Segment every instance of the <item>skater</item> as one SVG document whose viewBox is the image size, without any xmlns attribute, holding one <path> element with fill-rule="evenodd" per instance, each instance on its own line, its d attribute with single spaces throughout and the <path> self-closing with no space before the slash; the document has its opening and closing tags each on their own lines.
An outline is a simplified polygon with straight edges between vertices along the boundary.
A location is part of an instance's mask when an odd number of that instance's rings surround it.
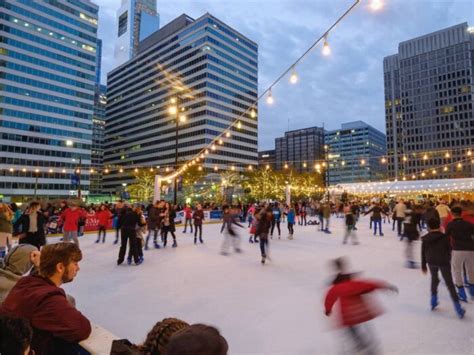
<svg viewBox="0 0 474 355">
<path fill-rule="evenodd" d="M 261 258 L 261 263 L 264 264 L 268 255 L 268 236 L 271 225 L 272 217 L 273 219 L 273 214 L 271 208 L 267 207 L 260 212 L 258 220 L 257 229 L 256 233 L 259 237 L 260 243 Z"/>
<path fill-rule="evenodd" d="M 394 210 L 394 215 L 393 220 L 394 218 L 394 224 L 396 220 L 397 230 L 398 235 L 400 238 L 400 242 L 403 238 L 402 233 L 402 225 L 405 218 L 405 213 L 407 208 L 405 204 L 403 199 L 400 199 L 398 203 L 395 205 Z"/>
<path fill-rule="evenodd" d="M 377 230 L 377 225 L 379 228 L 379 236 L 385 236 L 382 232 L 382 214 L 384 214 L 385 215 L 380 206 L 379 203 L 375 203 L 365 214 L 366 215 L 370 213 L 372 213 L 371 218 L 371 223 L 373 223 L 374 229 L 373 235 L 376 236 Z"/>
<path fill-rule="evenodd" d="M 289 233 L 288 238 L 288 239 L 292 240 L 293 238 L 294 233 L 295 215 L 296 214 L 295 209 L 293 204 L 292 203 L 288 209 L 288 212 L 286 213 L 287 217 L 287 224 Z"/>
<path fill-rule="evenodd" d="M 345 235 L 343 240 L 343 244 L 346 244 L 349 237 L 353 238 L 352 239 L 352 243 L 355 245 L 359 244 L 354 230 L 355 224 L 355 216 L 352 211 L 352 209 L 350 205 L 346 205 L 343 210 L 345 215 L 345 224 L 346 228 Z"/>
<path fill-rule="evenodd" d="M 273 217 L 271 227 L 271 231 L 270 233 L 272 237 L 273 235 L 273 234 L 275 226 L 276 225 L 278 232 L 278 239 L 280 239 L 281 235 L 280 223 L 281 219 L 281 210 L 277 201 L 275 203 L 272 209 Z"/>
<path fill-rule="evenodd" d="M 136 230 L 136 248 L 138 256 L 140 263 L 144 263 L 143 247 L 145 243 L 145 237 L 147 233 L 146 220 L 142 210 L 141 206 L 137 206 L 133 209 L 139 216 L 140 220 L 140 224 L 137 225 Z M 133 257 L 131 248 L 130 247 L 127 260 L 130 265 Z"/>
<path fill-rule="evenodd" d="M 116 232 L 116 237 L 114 243 L 114 245 L 118 243 L 120 231 L 119 220 L 124 212 L 124 205 L 123 200 L 118 200 L 116 203 L 113 214 L 113 222 L 115 226 Z"/>
<path fill-rule="evenodd" d="M 331 214 L 331 207 L 329 201 L 322 206 L 322 213 L 325 223 L 325 229 L 323 229 L 324 232 L 328 234 L 332 234 L 331 233 L 329 229 L 329 225 Z M 323 228 L 323 224 L 321 221 L 321 228 Z"/>
<path fill-rule="evenodd" d="M 14 226 L 14 230 L 21 230 L 21 233 L 16 236 L 19 238 L 19 244 L 30 244 L 35 246 L 39 249 L 46 244 L 46 240 L 44 230 L 44 225 L 46 222 L 45 218 L 40 210 L 40 204 L 34 201 L 30 203 L 28 210 L 17 220 Z"/>
<path fill-rule="evenodd" d="M 405 218 L 403 226 L 403 237 L 407 239 L 406 244 L 406 263 L 407 267 L 413 269 L 417 268 L 413 253 L 413 242 L 419 239 L 419 233 L 417 227 L 421 218 L 421 206 L 414 206 L 413 210 L 409 209 L 405 210 Z"/>
<path fill-rule="evenodd" d="M 204 213 L 201 204 L 198 204 L 195 211 L 194 210 L 193 217 L 195 230 L 194 231 L 194 244 L 198 243 L 197 242 L 197 238 L 198 232 L 199 229 L 199 239 L 200 243 L 203 243 L 202 234 L 202 226 L 204 218 Z"/>
<path fill-rule="evenodd" d="M 425 275 L 427 271 L 427 263 L 431 276 L 431 310 L 434 310 L 438 305 L 438 299 L 437 292 L 440 279 L 439 281 L 438 271 L 440 271 L 447 287 L 454 305 L 455 310 L 459 318 L 464 318 L 465 310 L 460 306 L 458 295 L 456 292 L 451 273 L 451 260 L 449 240 L 440 230 L 440 221 L 436 219 L 431 219 L 427 221 L 429 233 L 422 237 L 422 247 L 421 251 L 422 271 Z"/>
<path fill-rule="evenodd" d="M 136 265 L 142 264 L 139 258 L 137 242 L 136 231 L 137 226 L 142 226 L 142 222 L 140 219 L 140 215 L 134 210 L 128 206 L 124 206 L 121 218 L 119 220 L 119 227 L 121 230 L 121 244 L 118 257 L 117 264 L 118 265 L 122 264 L 124 260 L 127 246 L 127 242 L 129 243 L 130 253 L 129 252 L 128 264 L 131 264 L 132 258 Z"/>
<path fill-rule="evenodd" d="M 61 219 L 64 223 L 63 232 L 63 240 L 66 242 L 73 240 L 76 245 L 79 246 L 78 235 L 78 231 L 80 227 L 79 225 L 81 219 L 85 220 L 86 215 L 84 210 L 81 209 L 75 202 L 71 202 L 69 208 L 65 209 L 65 210 L 61 215 Z"/>
<path fill-rule="evenodd" d="M 249 242 L 250 243 L 258 243 L 257 235 L 256 231 L 257 232 L 258 219 L 257 217 L 260 212 L 261 211 L 257 208 L 254 208 L 253 211 L 254 215 L 250 216 L 249 217 L 251 221 L 251 224 L 249 232 L 250 233 Z"/>
<path fill-rule="evenodd" d="M 304 201 L 301 205 L 299 212 L 300 214 L 300 224 L 306 226 L 307 224 L 307 217 L 306 219 L 307 213 L 307 209 L 306 204 Z"/>
<path fill-rule="evenodd" d="M 223 208 L 223 221 L 220 232 L 222 234 L 226 226 L 227 221 L 229 220 L 229 216 L 228 216 L 230 208 L 226 205 L 225 205 L 221 208 Z"/>
<path fill-rule="evenodd" d="M 154 205 L 149 206 L 148 211 L 148 218 L 147 222 L 148 226 L 148 234 L 146 238 L 145 245 L 145 250 L 149 250 L 148 244 L 153 232 L 153 243 L 155 248 L 159 250 L 160 246 L 157 241 L 158 232 L 160 231 L 161 223 L 161 219 L 160 215 L 162 211 L 162 205 L 160 201 L 156 201 Z"/>
<path fill-rule="evenodd" d="M 376 354 L 377 352 L 373 339 L 374 338 L 367 327 L 361 325 L 379 316 L 381 312 L 372 300 L 368 300 L 366 295 L 378 289 L 383 289 L 398 292 L 397 287 L 381 281 L 377 281 L 357 279 L 353 273 L 347 273 L 347 262 L 343 257 L 332 261 L 337 274 L 332 284 L 325 297 L 325 312 L 326 316 L 330 316 L 334 305 L 339 299 L 340 303 L 340 313 L 339 326 L 343 328 L 354 344 L 353 354 L 361 352 L 365 354 Z"/>
<path fill-rule="evenodd" d="M 446 231 L 445 230 L 445 222 L 451 212 L 450 208 L 447 206 L 444 200 L 441 200 L 436 208 L 440 218 L 440 227 L 442 232 Z"/>
<path fill-rule="evenodd" d="M 183 210 L 184 212 L 185 221 L 184 224 L 184 228 L 183 233 L 186 233 L 188 223 L 189 223 L 190 231 L 191 235 L 193 233 L 192 216 L 193 211 L 190 205 L 186 204 Z"/>
<path fill-rule="evenodd" d="M 177 247 L 177 244 L 175 232 L 175 224 L 176 212 L 174 206 L 170 205 L 169 203 L 165 203 L 165 206 L 163 211 L 160 215 L 163 222 L 163 247 L 167 247 L 167 241 L 168 233 L 170 233 L 173 238 L 173 243 L 172 247 L 175 248 Z"/>
<path fill-rule="evenodd" d="M 4 259 L 5 256 L 10 248 L 11 248 L 12 242 L 13 225 L 12 224 L 13 217 L 13 213 L 7 204 L 0 202 L 0 259 Z"/>
<path fill-rule="evenodd" d="M 228 213 L 224 216 L 225 220 L 224 222 L 226 226 L 224 239 L 223 243 L 221 247 L 221 255 L 228 255 L 228 247 L 232 242 L 235 253 L 241 253 L 242 251 L 240 248 L 240 238 L 239 234 L 235 230 L 234 224 L 242 228 L 245 227 L 237 221 L 238 217 L 238 211 L 235 207 L 231 209 L 228 209 Z"/>
<path fill-rule="evenodd" d="M 98 219 L 99 223 L 98 237 L 97 238 L 96 243 L 100 243 L 101 233 L 102 235 L 102 243 L 105 243 L 107 226 L 109 222 L 110 219 L 112 219 L 112 214 L 108 209 L 106 205 L 102 204 L 101 204 L 99 208 L 99 210 L 96 214 L 96 218 Z"/>
<path fill-rule="evenodd" d="M 461 301 L 467 302 L 467 296 L 464 287 L 462 273 L 464 264 L 466 271 L 467 286 L 472 300 L 474 300 L 474 224 L 462 219 L 462 208 L 458 206 L 454 206 L 451 211 L 453 216 L 453 220 L 447 224 L 446 235 L 449 237 L 452 248 L 452 262 L 451 262 L 454 281 L 458 292 L 458 296 Z"/>
</svg>

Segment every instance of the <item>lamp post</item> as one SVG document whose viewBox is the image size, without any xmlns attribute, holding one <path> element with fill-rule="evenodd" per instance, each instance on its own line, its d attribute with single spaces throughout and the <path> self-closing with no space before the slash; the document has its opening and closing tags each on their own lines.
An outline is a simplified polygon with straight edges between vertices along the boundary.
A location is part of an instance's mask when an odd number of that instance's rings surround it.
<svg viewBox="0 0 474 355">
<path fill-rule="evenodd" d="M 73 173 L 74 174 L 76 179 L 77 179 L 77 195 L 78 199 L 81 199 L 82 195 L 81 186 L 81 178 L 82 162 L 82 158 L 83 157 L 79 156 L 79 161 L 78 165 L 74 168 Z M 75 143 L 71 140 L 66 140 L 66 142 L 65 142 L 67 147 L 73 147 Z M 75 162 L 75 160 L 73 157 L 73 162 Z"/>
<path fill-rule="evenodd" d="M 327 198 L 328 204 L 330 200 L 329 181 L 330 177 L 329 170 L 329 149 L 328 145 L 324 145 L 325 155 L 326 173 L 326 184 L 327 194 Z"/>
<path fill-rule="evenodd" d="M 182 97 L 177 93 L 172 99 L 171 97 L 171 102 L 172 106 L 170 106 L 169 111 L 170 115 L 175 115 L 175 160 L 174 164 L 175 172 L 179 171 L 178 170 L 178 147 L 179 135 L 178 137 L 179 129 L 179 122 L 185 122 L 186 118 L 184 114 L 179 114 L 185 109 L 180 107 L 182 101 Z M 176 205 L 177 201 L 177 176 L 175 176 L 173 181 L 174 185 L 173 192 L 173 204 Z"/>
</svg>

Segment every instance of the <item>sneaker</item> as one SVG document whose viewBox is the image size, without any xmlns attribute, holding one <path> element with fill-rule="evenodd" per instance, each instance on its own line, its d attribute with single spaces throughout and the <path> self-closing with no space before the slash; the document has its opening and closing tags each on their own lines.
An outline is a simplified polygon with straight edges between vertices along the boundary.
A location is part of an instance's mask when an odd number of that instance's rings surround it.
<svg viewBox="0 0 474 355">
<path fill-rule="evenodd" d="M 143 263 L 143 260 L 139 259 L 135 262 L 135 266 L 136 264 L 137 266 Z"/>
<path fill-rule="evenodd" d="M 160 249 L 160 245 L 156 242 L 154 242 L 154 246 L 156 249 Z"/>
<path fill-rule="evenodd" d="M 383 234 L 382 232 L 380 235 L 381 237 L 385 235 Z"/>
<path fill-rule="evenodd" d="M 223 251 L 222 250 L 220 254 L 224 256 L 228 256 L 230 254 L 227 252 Z"/>
<path fill-rule="evenodd" d="M 178 246 L 176 241 L 174 241 L 172 245 L 172 248 L 176 248 Z"/>
<path fill-rule="evenodd" d="M 116 239 L 113 244 L 118 244 L 118 239 Z"/>
</svg>

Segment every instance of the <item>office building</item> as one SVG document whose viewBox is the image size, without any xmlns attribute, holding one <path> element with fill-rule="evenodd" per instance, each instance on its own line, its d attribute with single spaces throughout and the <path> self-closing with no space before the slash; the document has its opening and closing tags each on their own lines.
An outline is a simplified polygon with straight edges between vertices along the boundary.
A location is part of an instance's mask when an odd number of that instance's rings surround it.
<svg viewBox="0 0 474 355">
<path fill-rule="evenodd" d="M 257 107 L 253 107 L 257 99 L 258 45 L 208 13 L 195 20 L 186 15 L 180 16 L 141 42 L 136 56 L 108 74 L 107 109 L 104 164 L 110 167 L 110 174 L 104 177 L 104 186 L 112 193 L 122 184 L 134 181 L 126 179 L 117 167 L 175 167 L 175 149 L 177 145 L 179 164 L 195 156 L 219 134 L 226 132 L 230 135 L 221 137 L 223 145 L 219 145 L 200 161 L 205 169 L 230 169 L 232 165 L 239 169 L 258 162 L 257 141 Z M 172 100 L 179 98 L 179 112 L 185 116 L 185 122 L 175 120 L 177 114 L 169 112 L 170 106 L 176 107 Z M 227 129 L 234 122 L 234 127 Z"/>
<path fill-rule="evenodd" d="M 267 150 L 258 152 L 258 164 L 259 168 L 266 168 L 267 166 L 272 169 L 275 169 L 276 165 L 276 150 L 274 149 L 272 150 Z"/>
<path fill-rule="evenodd" d="M 84 195 L 88 193 L 89 179 L 89 168 L 91 161 L 92 121 L 94 102 L 94 84 L 96 80 L 96 67 L 98 6 L 87 0 L 79 0 L 66 2 L 50 1 L 5 0 L 0 2 L 0 116 L 0 193 L 5 199 L 20 200 L 34 196 L 63 197 L 76 194 L 81 189 Z M 78 182 L 75 170 L 81 171 L 81 178 Z"/>
<path fill-rule="evenodd" d="M 287 166 L 296 170 L 299 172 L 307 172 L 314 171 L 314 167 L 316 162 L 324 159 L 324 129 L 320 127 L 312 127 L 308 128 L 285 132 L 284 137 L 275 138 L 275 152 L 276 150 L 275 167 L 278 170 L 282 170 Z"/>
<path fill-rule="evenodd" d="M 425 174 L 426 178 L 446 178 L 469 177 L 474 175 L 473 167 L 468 153 L 474 146 L 474 133 L 473 100 L 474 29 L 467 22 L 403 42 L 398 45 L 398 53 L 384 58 L 385 111 L 387 139 L 389 178 L 411 178 L 414 173 L 416 179 L 422 178 L 421 174 Z"/>
<path fill-rule="evenodd" d="M 158 30 L 160 26 L 160 18 L 157 11 L 156 0 L 122 0 L 121 6 L 117 12 L 117 35 L 114 52 L 115 65 L 118 66 L 133 58 L 137 53 L 139 42 Z"/>
<path fill-rule="evenodd" d="M 342 124 L 340 129 L 327 131 L 325 135 L 325 143 L 327 146 L 327 160 L 329 176 L 329 185 L 336 185 L 340 183 L 379 181 L 386 178 L 386 135 L 373 127 L 362 121 L 355 121 Z"/>
<path fill-rule="evenodd" d="M 106 99 L 106 85 L 97 85 L 96 88 L 94 100 L 94 114 L 92 123 L 92 139 L 91 162 L 90 189 L 90 195 L 99 195 L 103 193 L 102 179 L 103 175 L 104 142 L 105 134 L 105 114 L 107 97 Z"/>
</svg>

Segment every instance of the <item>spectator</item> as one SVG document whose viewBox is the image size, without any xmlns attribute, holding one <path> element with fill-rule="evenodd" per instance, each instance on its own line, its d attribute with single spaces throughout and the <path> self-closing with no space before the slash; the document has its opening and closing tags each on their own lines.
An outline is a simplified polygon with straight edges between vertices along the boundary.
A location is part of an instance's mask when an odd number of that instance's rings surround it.
<svg viewBox="0 0 474 355">
<path fill-rule="evenodd" d="M 4 301 L 9 292 L 13 288 L 20 278 L 31 270 L 33 266 L 37 268 L 39 267 L 40 253 L 37 247 L 29 244 L 21 244 L 11 249 L 5 258 L 4 265 L 0 270 L 0 304 Z"/>
<path fill-rule="evenodd" d="M 73 240 L 76 245 L 79 246 L 78 235 L 79 224 L 81 217 L 83 220 L 86 216 L 85 212 L 80 208 L 78 206 L 75 202 L 71 202 L 69 208 L 65 209 L 61 215 L 61 219 L 64 223 L 63 230 L 63 240 L 66 242 Z"/>
<path fill-rule="evenodd" d="M 21 244 L 30 244 L 35 246 L 39 249 L 46 244 L 46 240 L 44 231 L 44 227 L 46 220 L 44 216 L 40 211 L 40 204 L 37 202 L 31 202 L 29 207 L 26 213 L 21 216 L 16 222 L 14 226 L 15 231 L 21 229 L 21 233 L 18 234 L 19 242 Z"/>
<path fill-rule="evenodd" d="M 31 354 L 30 347 L 33 335 L 33 331 L 30 324 L 27 320 L 19 318 L 0 317 L 0 354 L 11 355 L 27 355 Z"/>
<path fill-rule="evenodd" d="M 202 324 L 194 324 L 179 331 L 172 335 L 166 349 L 164 354 L 169 355 L 226 355 L 228 352 L 228 343 L 215 327 Z"/>
<path fill-rule="evenodd" d="M 60 286 L 64 283 L 72 282 L 79 270 L 79 262 L 82 258 L 82 254 L 78 246 L 72 243 L 58 243 L 44 246 L 41 253 L 39 272 L 39 276 L 27 276 L 20 279 L 10 292 L 0 308 L 0 315 L 24 318 L 29 320 L 34 330 L 31 348 L 35 351 L 36 355 L 59 355 L 77 354 L 77 343 L 89 337 L 91 330 L 90 321 L 68 302 L 64 291 Z"/>
<path fill-rule="evenodd" d="M 9 249 L 11 245 L 11 241 L 13 230 L 12 221 L 14 216 L 13 212 L 8 205 L 0 202 L 0 259 L 4 258 L 8 247 Z"/>
</svg>

